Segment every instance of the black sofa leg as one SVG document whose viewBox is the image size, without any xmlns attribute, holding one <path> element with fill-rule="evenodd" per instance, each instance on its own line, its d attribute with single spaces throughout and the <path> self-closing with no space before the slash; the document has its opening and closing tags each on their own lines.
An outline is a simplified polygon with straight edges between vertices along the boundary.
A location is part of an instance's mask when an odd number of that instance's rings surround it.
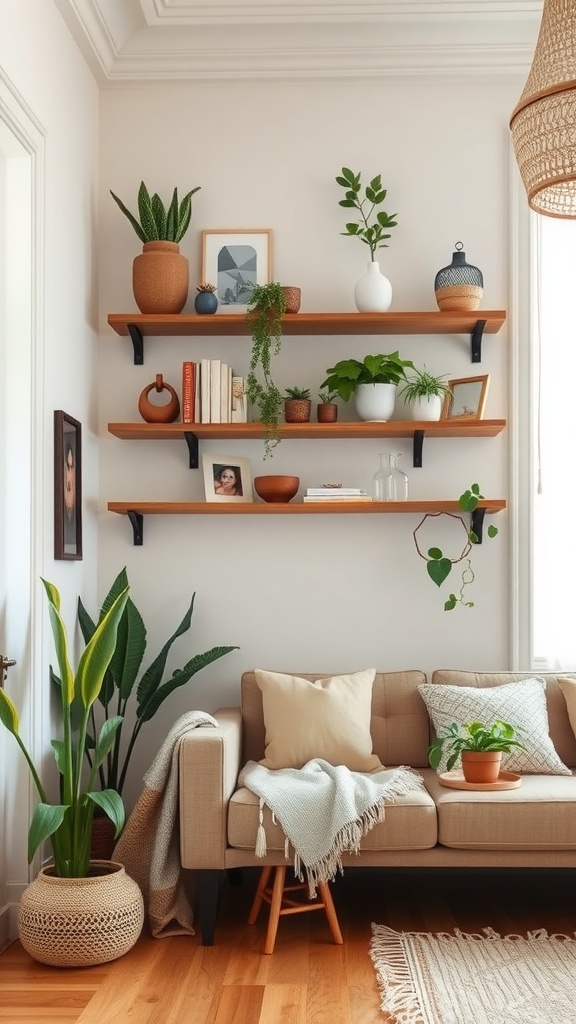
<svg viewBox="0 0 576 1024">
<path fill-rule="evenodd" d="M 223 876 L 223 871 L 215 869 L 196 870 L 196 891 L 201 922 L 202 938 L 202 946 L 213 946 L 217 916 L 220 882 Z"/>
</svg>

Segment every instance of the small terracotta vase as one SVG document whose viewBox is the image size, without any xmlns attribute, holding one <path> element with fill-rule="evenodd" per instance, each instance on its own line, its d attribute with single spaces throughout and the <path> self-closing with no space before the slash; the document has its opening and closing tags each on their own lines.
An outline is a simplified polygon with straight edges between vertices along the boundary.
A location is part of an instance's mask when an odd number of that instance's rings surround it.
<svg viewBox="0 0 576 1024">
<path fill-rule="evenodd" d="M 289 398 L 285 400 L 285 420 L 287 423 L 304 422 L 309 422 L 311 410 L 311 400 L 307 399 L 297 399 Z"/>
<path fill-rule="evenodd" d="M 285 313 L 290 314 L 294 314 L 299 312 L 301 301 L 301 290 L 299 287 L 289 286 L 283 286 L 282 290 L 284 294 L 286 306 Z"/>
<path fill-rule="evenodd" d="M 472 783 L 488 784 L 497 782 L 500 771 L 502 756 L 502 751 L 484 751 L 480 752 L 468 751 L 463 751 L 461 757 L 463 774 L 466 781 Z"/>
<path fill-rule="evenodd" d="M 267 503 L 287 503 L 294 497 L 298 490 L 300 482 L 299 477 L 286 475 L 264 475 L 254 477 L 254 488 L 257 494 Z"/>
<path fill-rule="evenodd" d="M 133 260 L 133 292 L 138 307 L 142 313 L 177 314 L 181 312 L 187 300 L 189 287 L 189 260 L 181 254 L 178 243 L 160 240 L 144 243 L 142 253 Z"/>
<path fill-rule="evenodd" d="M 168 423 L 173 422 L 178 418 L 180 411 L 180 404 L 176 392 L 172 386 L 164 382 L 162 374 L 158 374 L 155 381 L 144 388 L 139 397 L 138 406 L 139 413 L 146 422 L 153 423 Z M 171 397 L 167 404 L 160 405 L 154 404 L 149 400 L 148 396 L 153 389 L 158 393 L 168 391 Z"/>
<path fill-rule="evenodd" d="M 317 405 L 317 418 L 318 422 L 336 422 L 338 417 L 338 407 L 336 403 L 321 403 Z"/>
</svg>

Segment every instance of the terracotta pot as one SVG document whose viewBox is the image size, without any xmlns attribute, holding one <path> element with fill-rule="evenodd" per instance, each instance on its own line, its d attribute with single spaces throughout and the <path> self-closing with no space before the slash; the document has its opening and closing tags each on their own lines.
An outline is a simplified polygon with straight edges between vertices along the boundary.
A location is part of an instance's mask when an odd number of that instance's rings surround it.
<svg viewBox="0 0 576 1024">
<path fill-rule="evenodd" d="M 144 910 L 142 893 L 134 880 L 127 875 L 123 865 L 112 861 L 91 861 L 89 877 L 83 878 L 61 878 L 54 875 L 52 867 L 43 868 L 37 877 L 25 890 L 21 898 L 19 912 L 20 937 L 22 945 L 33 958 L 42 963 L 65 967 L 96 965 L 114 960 L 130 950 L 138 940 L 144 921 Z"/>
<path fill-rule="evenodd" d="M 177 314 L 181 312 L 187 300 L 189 287 L 189 260 L 181 254 L 179 244 L 167 241 L 154 241 L 144 243 L 142 253 L 133 260 L 133 292 L 138 307 L 142 313 Z"/>
<path fill-rule="evenodd" d="M 301 422 L 307 422 L 310 420 L 311 406 L 311 399 L 297 399 L 289 398 L 285 400 L 285 420 L 290 423 Z"/>
<path fill-rule="evenodd" d="M 299 477 L 295 476 L 281 475 L 263 475 L 254 478 L 254 488 L 257 494 L 267 503 L 287 503 L 294 497 L 298 490 L 300 482 Z"/>
<path fill-rule="evenodd" d="M 301 290 L 299 287 L 289 286 L 282 286 L 282 290 L 284 295 L 286 305 L 285 309 L 285 313 L 290 314 L 294 314 L 299 312 L 301 301 Z"/>
<path fill-rule="evenodd" d="M 461 757 L 463 774 L 466 781 L 472 783 L 492 783 L 497 781 L 500 771 L 502 756 L 502 752 L 485 751 L 481 752 L 463 751 Z"/>
<path fill-rule="evenodd" d="M 321 403 L 317 405 L 317 418 L 318 422 L 336 422 L 338 417 L 338 407 L 336 403 Z"/>
</svg>

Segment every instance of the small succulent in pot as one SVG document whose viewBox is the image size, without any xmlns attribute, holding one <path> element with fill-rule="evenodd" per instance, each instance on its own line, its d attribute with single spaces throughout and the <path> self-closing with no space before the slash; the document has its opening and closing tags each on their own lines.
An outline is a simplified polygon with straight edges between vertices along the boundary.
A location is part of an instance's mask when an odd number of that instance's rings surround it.
<svg viewBox="0 0 576 1024">
<path fill-rule="evenodd" d="M 338 415 L 338 407 L 334 401 L 337 396 L 337 392 L 332 392 L 328 389 L 321 389 L 318 393 L 317 418 L 318 422 L 333 422 L 337 421 Z"/>
<path fill-rule="evenodd" d="M 285 401 L 285 416 L 286 422 L 308 422 L 310 418 L 311 405 L 310 392 L 309 388 L 296 387 L 286 388 Z"/>
<path fill-rule="evenodd" d="M 209 283 L 201 283 L 195 287 L 198 294 L 195 296 L 195 311 L 199 314 L 210 314 L 215 313 L 218 307 L 218 299 L 216 294 L 216 286 Z"/>
</svg>

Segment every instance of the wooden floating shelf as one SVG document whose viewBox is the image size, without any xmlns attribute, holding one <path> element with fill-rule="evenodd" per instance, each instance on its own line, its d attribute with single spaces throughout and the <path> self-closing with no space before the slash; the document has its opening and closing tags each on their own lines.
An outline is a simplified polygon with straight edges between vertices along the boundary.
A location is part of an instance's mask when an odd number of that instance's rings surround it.
<svg viewBox="0 0 576 1024">
<path fill-rule="evenodd" d="M 426 334 L 471 334 L 482 320 L 484 333 L 496 334 L 505 322 L 506 314 L 503 310 L 477 310 L 469 312 L 432 310 L 420 312 L 396 312 L 374 313 L 343 312 L 286 314 L 283 319 L 283 336 L 331 335 Z M 122 336 L 130 335 L 130 326 L 135 327 L 143 337 L 182 336 L 198 336 L 205 337 L 249 335 L 251 331 L 245 314 L 238 313 L 205 315 L 191 314 L 172 315 L 131 313 L 110 313 L 107 322 L 115 332 Z"/>
<path fill-rule="evenodd" d="M 192 515 L 196 514 L 233 515 L 262 514 L 271 515 L 335 514 L 414 513 L 434 514 L 444 512 L 464 514 L 456 500 L 445 500 L 393 502 L 338 502 L 330 499 L 330 502 L 249 503 L 245 502 L 108 502 L 108 511 L 126 515 L 133 512 L 143 515 Z M 506 501 L 499 499 L 485 499 L 479 503 L 478 508 L 488 513 L 496 513 L 506 509 Z"/>
<path fill-rule="evenodd" d="M 465 421 L 455 420 L 436 421 L 340 422 L 325 424 L 315 422 L 301 423 L 283 423 L 279 425 L 279 435 L 285 439 L 327 439 L 412 438 L 417 431 L 422 431 L 428 438 L 481 437 L 495 437 L 506 428 L 506 419 L 500 419 Z M 108 432 L 122 440 L 152 440 L 183 439 L 186 433 L 192 433 L 199 439 L 257 439 L 263 438 L 265 431 L 261 422 L 239 423 L 183 423 L 179 422 L 164 424 L 112 422 L 108 424 Z"/>
</svg>

